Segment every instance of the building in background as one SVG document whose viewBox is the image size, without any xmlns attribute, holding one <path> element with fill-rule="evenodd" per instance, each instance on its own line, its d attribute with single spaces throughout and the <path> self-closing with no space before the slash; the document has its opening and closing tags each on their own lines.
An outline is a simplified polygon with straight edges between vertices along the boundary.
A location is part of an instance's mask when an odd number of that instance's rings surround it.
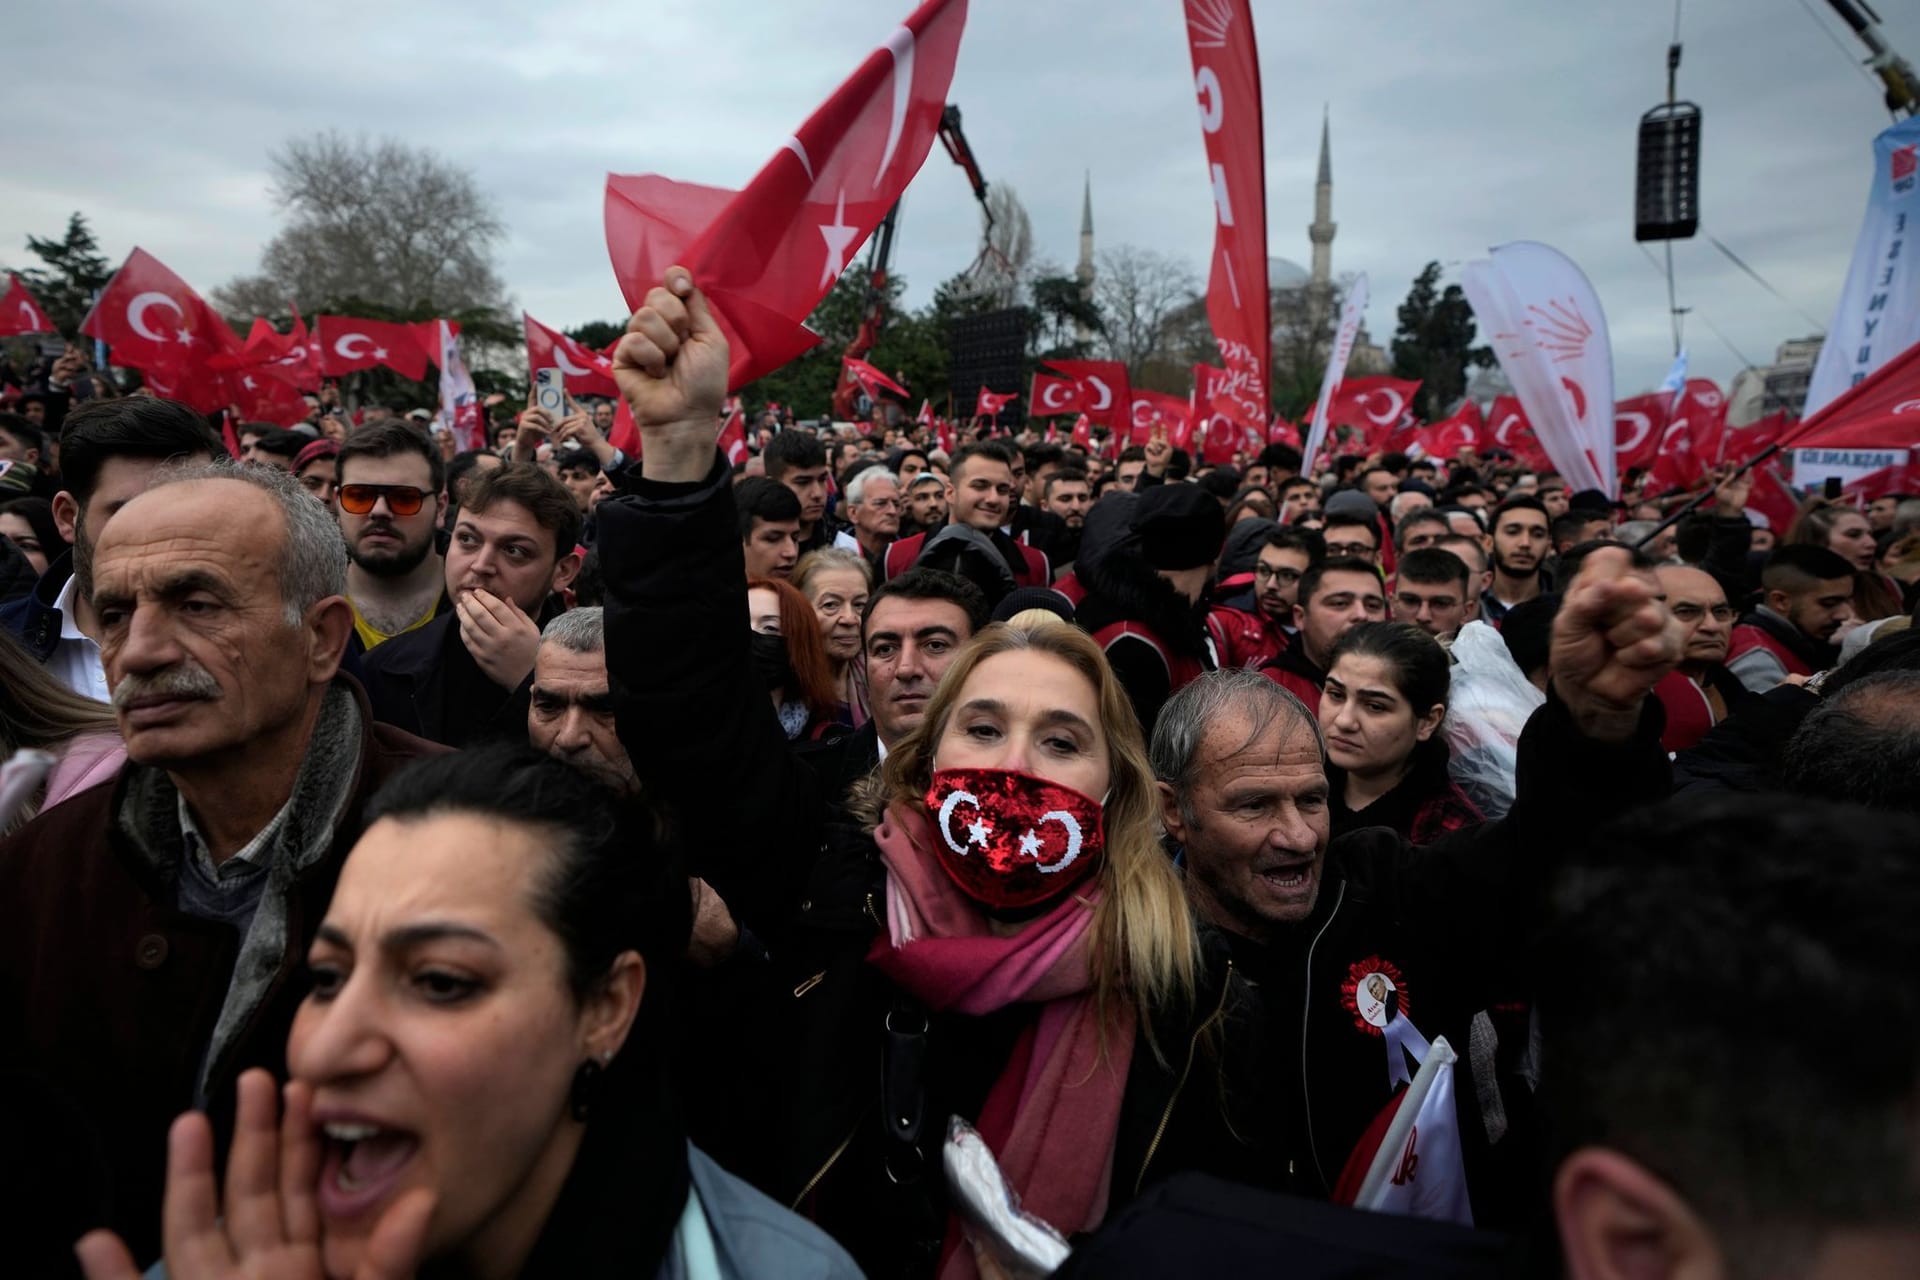
<svg viewBox="0 0 1920 1280">
<path fill-rule="evenodd" d="M 1780 343 L 1773 365 L 1742 370 L 1733 380 L 1729 393 L 1728 425 L 1745 426 L 1779 411 L 1798 417 L 1805 403 L 1813 368 L 1823 344 L 1822 336 L 1816 335 Z"/>
</svg>

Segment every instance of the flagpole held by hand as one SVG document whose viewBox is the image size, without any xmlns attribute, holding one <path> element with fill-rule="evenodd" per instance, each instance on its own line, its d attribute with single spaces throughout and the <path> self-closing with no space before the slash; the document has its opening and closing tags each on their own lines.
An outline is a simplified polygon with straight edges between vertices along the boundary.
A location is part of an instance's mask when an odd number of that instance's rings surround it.
<svg viewBox="0 0 1920 1280">
<path fill-rule="evenodd" d="M 685 267 L 671 266 L 631 318 L 613 356 L 613 374 L 643 441 L 642 473 L 647 479 L 672 483 L 692 483 L 704 479 L 713 465 L 720 411 L 727 389 L 729 351 L 727 341 L 710 313 L 705 299 Z"/>
</svg>

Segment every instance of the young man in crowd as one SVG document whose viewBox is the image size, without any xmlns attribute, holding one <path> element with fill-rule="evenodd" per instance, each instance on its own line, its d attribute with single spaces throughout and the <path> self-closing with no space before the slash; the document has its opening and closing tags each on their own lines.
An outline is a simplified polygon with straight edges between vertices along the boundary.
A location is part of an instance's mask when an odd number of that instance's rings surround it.
<svg viewBox="0 0 1920 1280">
<path fill-rule="evenodd" d="M 445 589 L 454 609 L 370 652 L 362 662 L 365 683 L 377 717 L 428 739 L 456 748 L 487 737 L 520 735 L 526 722 L 527 680 L 533 668 L 541 627 L 562 609 L 556 595 L 570 583 L 580 567 L 581 512 L 563 485 L 538 467 L 518 463 L 486 474 L 476 481 L 458 517 L 445 561 Z"/>
<path fill-rule="evenodd" d="M 910 537 L 935 531 L 947 524 L 946 477 L 943 473 L 930 469 L 921 471 L 906 482 L 906 509 L 901 526 L 901 537 Z"/>
<path fill-rule="evenodd" d="M 1294 642 L 1295 632 L 1295 607 L 1301 582 L 1310 568 L 1325 559 L 1325 542 L 1317 531 L 1268 525 L 1269 531 L 1255 558 L 1251 599 L 1232 597 L 1235 608 L 1223 604 L 1210 611 L 1209 620 L 1220 666 L 1260 667 L 1277 657 Z"/>
<path fill-rule="evenodd" d="M 110 694 L 102 659 L 100 622 L 91 602 L 93 546 L 112 516 L 155 482 L 156 473 L 168 462 L 204 462 L 226 454 L 204 419 L 178 403 L 145 396 L 89 401 L 65 418 L 61 464 L 62 488 L 51 501 L 55 525 L 73 549 L 52 560 L 30 594 L 0 608 L 0 624 L 11 630 L 66 688 L 84 697 L 105 703 Z"/>
<path fill-rule="evenodd" d="M 955 452 L 947 484 L 948 524 L 968 526 L 985 536 L 1002 556 L 1016 586 L 1047 586 L 1052 578 L 1047 557 L 1037 549 L 1017 542 L 1002 530 L 1012 509 L 1016 491 L 1011 464 L 1002 445 L 990 441 L 967 444 Z M 896 577 L 914 565 L 931 534 L 927 532 L 893 542 L 883 557 L 884 577 Z"/>
<path fill-rule="evenodd" d="M 735 499 L 747 577 L 789 578 L 799 557 L 802 525 L 800 499 L 789 489 L 768 477 L 754 477 L 742 481 L 736 486 Z"/>
<path fill-rule="evenodd" d="M 1477 612 L 1478 598 L 1471 588 L 1471 576 L 1468 566 L 1458 555 L 1440 547 L 1428 547 L 1409 552 L 1399 563 L 1391 600 L 1393 621 L 1416 625 L 1439 640 L 1450 641 Z"/>
<path fill-rule="evenodd" d="M 1761 572 L 1762 598 L 1732 630 L 1727 666 L 1746 689 L 1762 694 L 1791 676 L 1806 677 L 1836 664 L 1838 656 L 1837 634 L 1854 616 L 1852 602 L 1855 580 L 1851 566 L 1831 549 L 1790 543 L 1771 552 Z"/>
<path fill-rule="evenodd" d="M 1378 565 L 1381 560 L 1381 534 L 1380 517 L 1371 507 L 1370 499 L 1355 491 L 1346 491 L 1335 495 L 1328 501 L 1321 533 L 1326 543 L 1328 558 L 1347 558 L 1365 560 Z"/>
<path fill-rule="evenodd" d="M 1316 712 L 1334 645 L 1354 626 L 1365 621 L 1385 621 L 1387 605 L 1381 574 L 1374 564 L 1362 559 L 1330 557 L 1307 570 L 1301 580 L 1294 610 L 1297 633 L 1294 643 L 1260 669 L 1265 676 L 1292 692 L 1308 709 Z"/>
<path fill-rule="evenodd" d="M 1544 564 L 1550 547 L 1549 520 L 1544 504 L 1538 498 L 1522 496 L 1508 499 L 1495 508 L 1491 516 L 1493 582 L 1481 598 L 1481 617 L 1497 625 L 1513 606 L 1542 595 L 1552 587 L 1545 574 Z"/>
<path fill-rule="evenodd" d="M 1409 552 L 1433 546 L 1452 532 L 1446 517 L 1428 506 L 1412 510 L 1401 518 L 1395 527 L 1394 542 L 1397 556 L 1403 556 Z"/>
<path fill-rule="evenodd" d="M 790 489 L 800 503 L 799 553 L 804 555 L 808 551 L 832 545 L 833 533 L 826 520 L 831 472 L 825 446 L 811 433 L 795 429 L 784 431 L 774 437 L 762 455 L 765 465 L 767 478 Z"/>
<path fill-rule="evenodd" d="M 349 560 L 347 593 L 354 621 L 354 639 L 349 651 L 356 655 L 371 651 L 393 637 L 427 625 L 450 607 L 444 593 L 444 568 L 436 534 L 447 508 L 444 465 L 429 436 L 400 419 L 388 418 L 360 425 L 351 432 L 336 458 L 338 517 Z"/>
</svg>

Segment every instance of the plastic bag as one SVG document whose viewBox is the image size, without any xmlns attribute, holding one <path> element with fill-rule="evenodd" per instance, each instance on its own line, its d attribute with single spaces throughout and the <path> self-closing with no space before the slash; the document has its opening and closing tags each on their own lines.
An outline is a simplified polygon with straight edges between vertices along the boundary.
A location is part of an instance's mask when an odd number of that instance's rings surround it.
<svg viewBox="0 0 1920 1280">
<path fill-rule="evenodd" d="M 1443 730 L 1451 753 L 1449 769 L 1452 778 L 1490 821 L 1505 816 L 1514 800 L 1517 742 L 1529 716 L 1545 702 L 1545 695 L 1531 684 L 1514 661 L 1498 631 L 1482 621 L 1472 621 L 1463 626 L 1452 645 L 1452 686 Z"/>
<path fill-rule="evenodd" d="M 992 1151 L 978 1133 L 962 1119 L 952 1117 L 943 1151 L 943 1162 L 953 1206 L 966 1228 L 967 1236 L 976 1249 L 981 1275 L 1003 1275 L 1015 1280 L 1036 1280 L 1051 1275 L 1072 1251 L 1057 1229 L 1021 1209 L 1018 1196 L 1008 1184 Z"/>
</svg>

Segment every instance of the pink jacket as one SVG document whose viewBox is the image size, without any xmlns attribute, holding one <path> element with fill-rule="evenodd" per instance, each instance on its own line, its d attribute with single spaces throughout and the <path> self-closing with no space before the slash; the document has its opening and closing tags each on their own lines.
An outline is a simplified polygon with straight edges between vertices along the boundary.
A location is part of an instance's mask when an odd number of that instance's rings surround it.
<svg viewBox="0 0 1920 1280">
<path fill-rule="evenodd" d="M 101 731 L 78 735 L 69 741 L 48 775 L 45 798 L 39 812 L 44 812 L 76 794 L 115 777 L 126 757 L 125 743 L 116 731 Z"/>
</svg>

